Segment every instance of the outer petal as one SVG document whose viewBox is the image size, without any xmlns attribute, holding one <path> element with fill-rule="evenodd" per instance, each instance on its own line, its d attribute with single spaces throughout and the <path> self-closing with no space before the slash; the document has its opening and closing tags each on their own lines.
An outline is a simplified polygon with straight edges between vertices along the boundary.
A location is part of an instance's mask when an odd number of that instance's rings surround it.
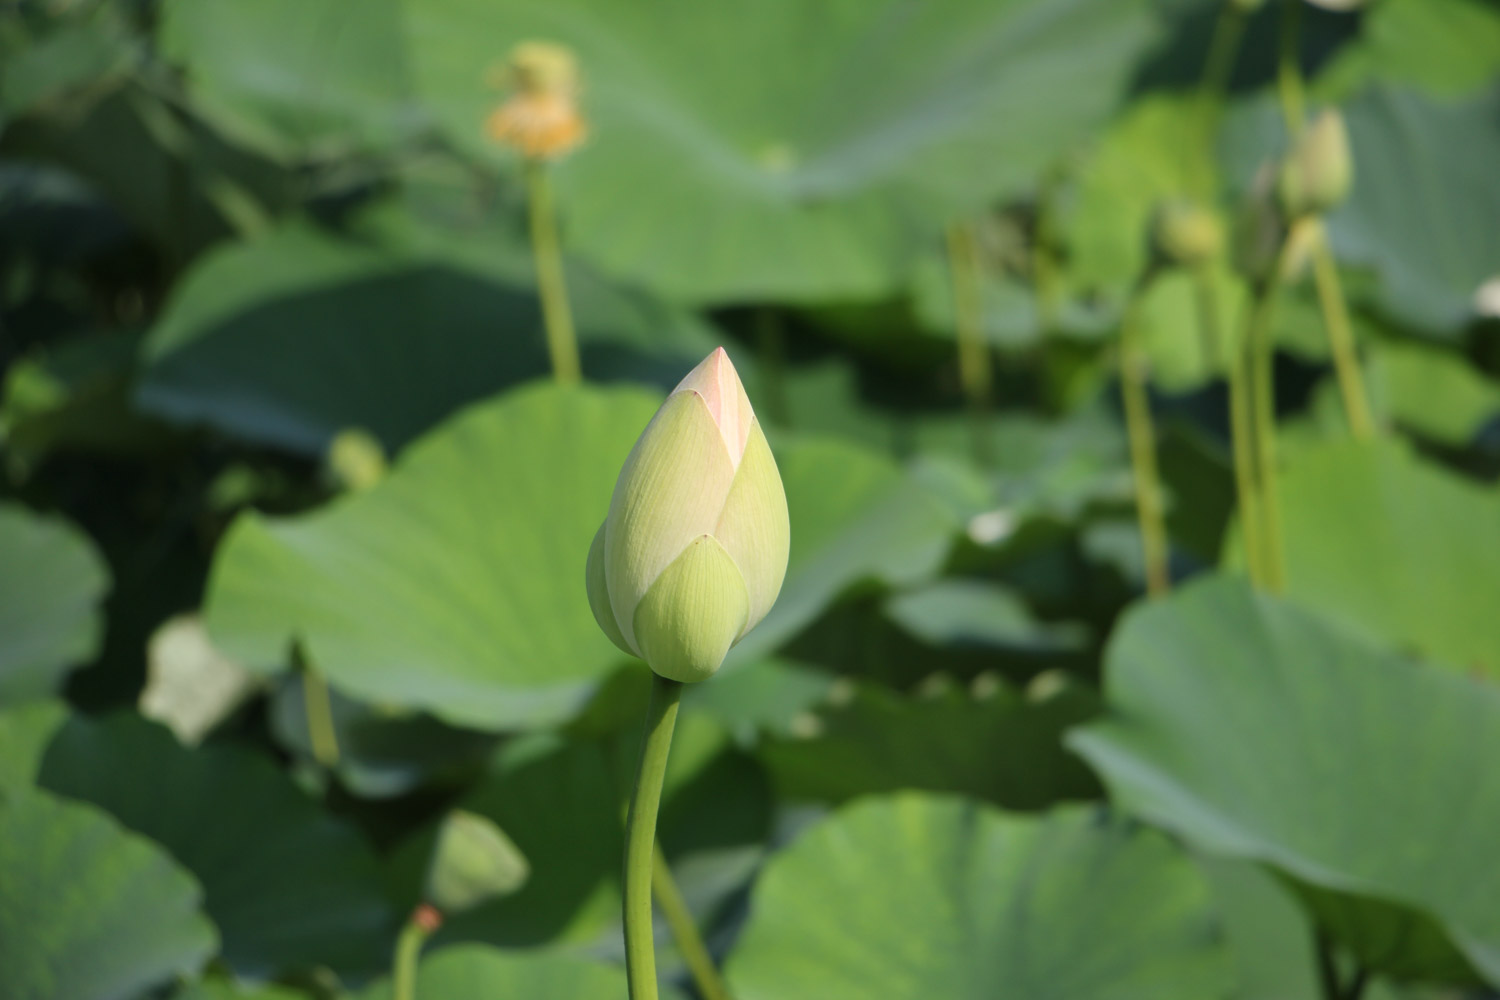
<svg viewBox="0 0 1500 1000">
<path fill-rule="evenodd" d="M 671 395 L 647 427 L 625 463 L 614 492 L 607 521 L 604 548 L 605 574 L 614 615 L 628 645 L 640 647 L 632 631 L 637 606 L 660 574 L 677 558 L 695 537 L 713 533 L 735 475 L 726 445 L 704 402 L 696 392 L 686 391 Z"/>
<path fill-rule="evenodd" d="M 713 537 L 705 534 L 693 540 L 679 557 L 659 576 L 637 608 L 634 617 L 634 631 L 648 665 L 660 676 L 683 682 L 702 681 L 714 673 L 742 631 L 748 616 L 749 601 L 745 582 L 731 557 Z"/>
<path fill-rule="evenodd" d="M 586 573 L 586 584 L 590 608 L 600 628 L 614 644 L 629 655 L 639 657 L 640 653 L 627 642 L 615 618 L 609 596 L 604 567 L 604 548 L 607 520 L 596 532 L 587 558 Z"/>
<path fill-rule="evenodd" d="M 714 534 L 739 568 L 745 580 L 749 598 L 749 616 L 739 638 L 761 621 L 774 603 L 783 583 L 789 558 L 790 530 L 788 507 L 778 468 L 759 423 L 755 421 L 749 430 L 745 452 Z"/>
</svg>

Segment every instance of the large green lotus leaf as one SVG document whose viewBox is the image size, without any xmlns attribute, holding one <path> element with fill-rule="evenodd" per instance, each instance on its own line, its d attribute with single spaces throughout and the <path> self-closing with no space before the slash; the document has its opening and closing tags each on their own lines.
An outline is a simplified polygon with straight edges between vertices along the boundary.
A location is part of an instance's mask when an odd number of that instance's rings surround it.
<svg viewBox="0 0 1500 1000">
<path fill-rule="evenodd" d="M 729 654 L 732 662 L 741 664 L 771 651 L 809 623 L 850 585 L 869 580 L 893 587 L 926 581 L 940 568 L 957 529 L 956 520 L 937 498 L 882 454 L 858 446 L 829 439 L 808 439 L 778 445 L 776 457 L 787 497 L 792 528 L 789 567 L 781 592 L 769 615 Z"/>
<path fill-rule="evenodd" d="M 6 1000 L 129 1000 L 175 976 L 192 974 L 215 953 L 215 928 L 199 909 L 203 890 L 160 846 L 125 830 L 94 806 L 60 800 L 41 792 L 29 790 L 0 794 L 0 959 Z"/>
<path fill-rule="evenodd" d="M 223 934 L 223 958 L 238 974 L 260 978 L 317 964 L 354 976 L 385 968 L 396 916 L 381 890 L 375 856 L 356 831 L 325 814 L 270 760 L 243 748 L 217 745 L 188 751 L 164 727 L 124 713 L 95 721 L 76 716 L 57 733 L 42 762 L 37 783 L 51 791 L 99 805 L 132 829 L 159 842 L 203 883 L 207 910 Z"/>
<path fill-rule="evenodd" d="M 890 597 L 884 604 L 884 614 L 910 635 L 934 647 L 976 647 L 1010 651 L 1040 653 L 1079 650 L 1085 645 L 1089 632 L 1079 623 L 1052 623 L 1039 621 L 1018 592 L 1007 586 L 976 578 L 944 578 Z"/>
<path fill-rule="evenodd" d="M 1063 731 L 1096 715 L 1098 699 L 1078 686 L 1038 691 L 1035 697 L 1025 696 L 1002 684 L 976 695 L 955 687 L 908 697 L 871 683 L 801 719 L 789 734 L 766 738 L 759 752 L 783 798 L 840 803 L 861 795 L 910 789 L 963 793 L 1014 809 L 1037 809 L 1062 799 L 1082 799 L 1098 795 L 1098 785 L 1081 762 L 1061 745 Z"/>
<path fill-rule="evenodd" d="M 256 986 L 240 985 L 228 980 L 210 979 L 187 985 L 172 995 L 171 1000 L 308 1000 L 308 994 L 298 991 L 272 985 L 262 985 Z"/>
<path fill-rule="evenodd" d="M 1366 368 L 1366 380 L 1375 405 L 1402 426 L 1438 443 L 1460 448 L 1469 445 L 1480 430 L 1500 412 L 1500 383 L 1485 376 L 1459 353 L 1409 343 L 1393 342 L 1380 344 Z"/>
<path fill-rule="evenodd" d="M 1429 936 L 1383 933 L 1397 923 L 1420 928 L 1429 913 L 1468 960 L 1490 980 L 1500 982 L 1500 910 L 1495 909 L 1492 873 L 1500 864 L 1500 772 L 1490 765 L 1500 754 L 1500 692 L 1491 685 L 1412 662 L 1291 603 L 1254 593 L 1239 579 L 1210 578 L 1128 613 L 1106 655 L 1106 698 L 1112 717 L 1075 731 L 1070 742 L 1096 767 L 1121 805 L 1218 853 L 1265 862 L 1340 904 L 1339 920 L 1325 920 L 1374 966 L 1416 972 L 1401 937 L 1428 951 Z M 1428 974 L 1452 973 L 1452 962 L 1440 954 Z"/>
<path fill-rule="evenodd" d="M 87 536 L 71 525 L 56 518 L 36 514 L 17 504 L 0 503 L 0 704 L 44 696 L 52 692 L 67 671 L 90 659 L 96 653 L 103 629 L 99 606 L 110 579 L 106 566 Z"/>
<path fill-rule="evenodd" d="M 1493 81 L 1500 67 L 1500 10 L 1486 0 L 1382 0 L 1363 11 L 1358 38 L 1338 51 L 1329 66 L 1323 68 L 1314 84 L 1315 93 L 1322 95 L 1349 95 L 1372 80 L 1409 84 L 1436 95 L 1461 95 Z"/>
<path fill-rule="evenodd" d="M 222 544 L 209 581 L 205 619 L 217 645 L 252 670 L 273 671 L 286 666 L 291 642 L 298 639 L 312 662 L 337 688 L 364 700 L 426 710 L 454 724 L 490 730 L 557 722 L 574 713 L 596 681 L 619 663 L 622 655 L 600 632 L 588 607 L 583 578 L 588 546 L 603 517 L 621 464 L 656 408 L 656 398 L 638 390 L 577 388 L 540 384 L 514 391 L 463 413 L 412 446 L 380 484 L 306 516 L 281 520 L 248 514 L 238 521 Z"/>
<path fill-rule="evenodd" d="M 424 227 L 396 208 L 370 218 L 371 239 L 342 238 L 306 224 L 292 223 L 254 240 L 227 246 L 204 257 L 182 280 L 147 339 L 139 401 L 145 410 L 173 420 L 205 423 L 250 440 L 320 455 L 333 435 L 349 426 L 365 427 L 394 449 L 461 407 L 511 384 L 548 373 L 548 359 L 528 261 L 516 253 L 516 237 L 495 226 L 469 233 Z M 650 377 L 670 384 L 717 344 L 705 325 L 609 286 L 576 267 L 570 275 L 585 370 L 590 375 Z"/>
<path fill-rule="evenodd" d="M 401 30 L 399 0 L 168 0 L 161 5 L 157 39 L 161 55 L 181 71 L 192 107 L 226 134 L 264 154 L 286 161 L 326 159 L 379 150 L 390 145 L 418 124 Z"/>
<path fill-rule="evenodd" d="M 602 265 L 673 297 L 724 302 L 763 297 L 797 300 L 872 297 L 895 290 L 905 269 L 952 214 L 1025 189 L 1042 169 L 1111 110 L 1154 31 L 1143 5 L 1129 0 L 949 0 L 917 6 L 894 2 L 805 4 L 792 0 L 748 4 L 673 2 L 640 6 L 619 0 L 424 0 L 406 5 L 417 84 L 454 142 L 478 153 L 492 150 L 483 134 L 484 118 L 504 96 L 491 83 L 511 44 L 538 37 L 574 47 L 581 63 L 591 140 L 558 171 L 571 242 Z"/>
<path fill-rule="evenodd" d="M 1500 189 L 1489 166 L 1500 161 L 1500 87 L 1468 100 L 1432 99 L 1411 90 L 1376 85 L 1345 107 L 1357 176 L 1349 202 L 1329 218 L 1335 248 L 1342 258 L 1374 267 L 1382 280 L 1375 284 L 1381 309 L 1399 321 L 1435 333 L 1456 334 L 1474 317 L 1476 290 L 1500 272 L 1500 229 L 1489 222 L 1500 215 Z"/>
<path fill-rule="evenodd" d="M 139 54 L 121 9 L 112 4 L 97 7 L 54 10 L 44 21 L 45 28 L 34 35 L 16 20 L 7 25 L 8 30 L 0 39 L 0 129 L 8 117 L 65 112 L 72 100 L 86 101 L 113 87 L 133 68 Z"/>
<path fill-rule="evenodd" d="M 1288 593 L 1291 598 L 1346 620 L 1399 648 L 1414 648 L 1448 664 L 1500 674 L 1500 635 L 1495 618 L 1496 595 L 1500 595 L 1500 494 L 1427 463 L 1393 443 L 1370 446 L 1344 438 L 1299 450 L 1279 477 Z"/>
<path fill-rule="evenodd" d="M 618 1000 L 626 994 L 627 986 L 623 967 L 575 956 L 554 953 L 504 951 L 487 946 L 470 944 L 445 947 L 431 952 L 422 959 L 416 982 L 417 996 L 439 998 L 513 997 L 540 1000 Z M 359 1000 L 390 1000 L 393 994 L 389 980 L 383 980 L 359 994 Z M 676 991 L 664 990 L 663 1000 L 679 1000 Z"/>
<path fill-rule="evenodd" d="M 1021 817 L 958 798 L 908 794 L 862 800 L 818 824 L 768 864 L 753 890 L 749 923 L 729 961 L 727 975 L 738 1000 L 990 1000 L 995 997 L 1068 1000 L 1207 1000 L 1228 995 L 1228 962 L 1214 923 L 1207 886 L 1192 863 L 1157 833 L 1109 818 L 1090 807 L 1067 807 L 1041 817 Z"/>
</svg>

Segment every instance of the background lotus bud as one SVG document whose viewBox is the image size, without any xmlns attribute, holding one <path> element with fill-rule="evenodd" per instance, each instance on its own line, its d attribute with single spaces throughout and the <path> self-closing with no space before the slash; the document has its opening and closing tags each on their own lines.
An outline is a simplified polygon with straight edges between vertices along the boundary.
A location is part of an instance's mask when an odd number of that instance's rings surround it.
<svg viewBox="0 0 1500 1000">
<path fill-rule="evenodd" d="M 661 677 L 684 682 L 701 681 L 716 671 L 730 648 L 767 614 L 780 591 L 788 561 L 790 530 L 784 490 L 771 451 L 732 363 L 720 347 L 683 379 L 651 420 L 624 464 L 605 520 L 592 544 L 586 573 L 591 607 L 602 630 L 622 649 L 645 660 Z"/>
<path fill-rule="evenodd" d="M 1152 227 L 1152 242 L 1155 253 L 1164 260 L 1173 264 L 1190 267 L 1201 265 L 1214 259 L 1222 252 L 1224 241 L 1223 228 L 1217 215 L 1205 207 L 1189 201 L 1173 200 L 1158 205 Z"/>
<path fill-rule="evenodd" d="M 1325 213 L 1340 204 L 1348 195 L 1353 180 L 1353 167 L 1347 132 L 1342 116 L 1334 109 L 1326 109 L 1313 119 L 1304 130 L 1299 140 L 1283 162 L 1279 178 L 1278 191 L 1282 207 L 1288 218 L 1295 219 L 1304 215 Z"/>
<path fill-rule="evenodd" d="M 387 459 L 381 442 L 372 434 L 362 428 L 348 428 L 339 432 L 330 443 L 326 456 L 327 466 L 335 481 L 345 489 L 356 491 L 369 488 L 379 482 L 387 472 Z"/>
<path fill-rule="evenodd" d="M 440 830 L 424 893 L 426 900 L 444 914 L 454 914 L 471 908 L 493 898 L 515 892 L 528 880 L 530 871 L 526 858 L 504 832 L 486 817 L 455 809 L 445 819 Z"/>
</svg>

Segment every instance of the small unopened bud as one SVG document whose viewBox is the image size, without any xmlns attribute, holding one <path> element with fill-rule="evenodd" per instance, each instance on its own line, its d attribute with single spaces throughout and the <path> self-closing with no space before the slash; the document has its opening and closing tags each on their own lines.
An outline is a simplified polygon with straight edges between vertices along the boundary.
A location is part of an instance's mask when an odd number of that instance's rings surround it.
<svg viewBox="0 0 1500 1000">
<path fill-rule="evenodd" d="M 701 681 L 717 671 L 729 649 L 765 617 L 779 593 L 788 562 L 790 533 L 786 498 L 774 458 L 739 378 L 722 347 L 693 370 L 669 396 L 640 437 L 620 473 L 607 516 L 593 540 L 585 573 L 590 606 L 600 627 L 619 648 L 643 659 L 658 675 L 681 682 Z"/>
<path fill-rule="evenodd" d="M 485 817 L 455 809 L 445 819 L 440 830 L 424 893 L 425 900 L 442 913 L 453 914 L 470 909 L 490 899 L 515 892 L 529 879 L 530 869 L 526 858 L 501 829 Z"/>
<path fill-rule="evenodd" d="M 510 55 L 504 80 L 513 93 L 486 121 L 486 131 L 494 140 L 513 147 L 530 159 L 554 159 L 567 153 L 583 141 L 588 130 L 578 107 L 579 77 L 574 54 L 564 46 L 543 42 L 525 42 L 515 47 Z"/>
<path fill-rule="evenodd" d="M 1286 220 L 1276 206 L 1273 189 L 1274 169 L 1271 163 L 1265 163 L 1257 173 L 1235 219 L 1233 238 L 1233 254 L 1236 268 L 1255 282 L 1265 281 L 1272 270 L 1287 232 Z"/>
<path fill-rule="evenodd" d="M 1288 218 L 1295 219 L 1305 215 L 1326 213 L 1343 202 L 1352 186 L 1353 166 L 1347 131 L 1342 117 L 1335 109 L 1325 109 L 1309 123 L 1281 166 L 1278 188 L 1282 209 Z"/>
<path fill-rule="evenodd" d="M 1214 260 L 1223 251 L 1224 237 L 1223 227 L 1216 213 L 1194 202 L 1175 200 L 1165 202 L 1158 206 L 1152 225 L 1152 242 L 1155 253 L 1166 262 L 1186 267 L 1195 267 Z"/>
<path fill-rule="evenodd" d="M 347 490 L 356 491 L 371 487 L 382 479 L 387 469 L 386 455 L 380 441 L 367 431 L 360 428 L 349 428 L 338 433 L 329 446 L 326 458 L 328 468 L 336 482 Z"/>
</svg>

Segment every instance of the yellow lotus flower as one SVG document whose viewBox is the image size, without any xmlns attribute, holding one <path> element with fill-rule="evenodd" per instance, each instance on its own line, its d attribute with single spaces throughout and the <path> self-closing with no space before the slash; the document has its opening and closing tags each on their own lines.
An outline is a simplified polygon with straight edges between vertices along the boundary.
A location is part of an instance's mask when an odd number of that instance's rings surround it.
<svg viewBox="0 0 1500 1000">
<path fill-rule="evenodd" d="M 776 464 L 740 379 L 721 347 L 684 378 L 653 417 L 624 464 L 605 521 L 597 532 L 588 557 L 587 584 L 591 608 L 602 630 L 621 649 L 645 660 L 658 675 L 684 683 L 702 680 L 716 672 L 730 648 L 766 616 L 779 593 L 787 566 L 790 532 L 785 494 Z"/>
</svg>

